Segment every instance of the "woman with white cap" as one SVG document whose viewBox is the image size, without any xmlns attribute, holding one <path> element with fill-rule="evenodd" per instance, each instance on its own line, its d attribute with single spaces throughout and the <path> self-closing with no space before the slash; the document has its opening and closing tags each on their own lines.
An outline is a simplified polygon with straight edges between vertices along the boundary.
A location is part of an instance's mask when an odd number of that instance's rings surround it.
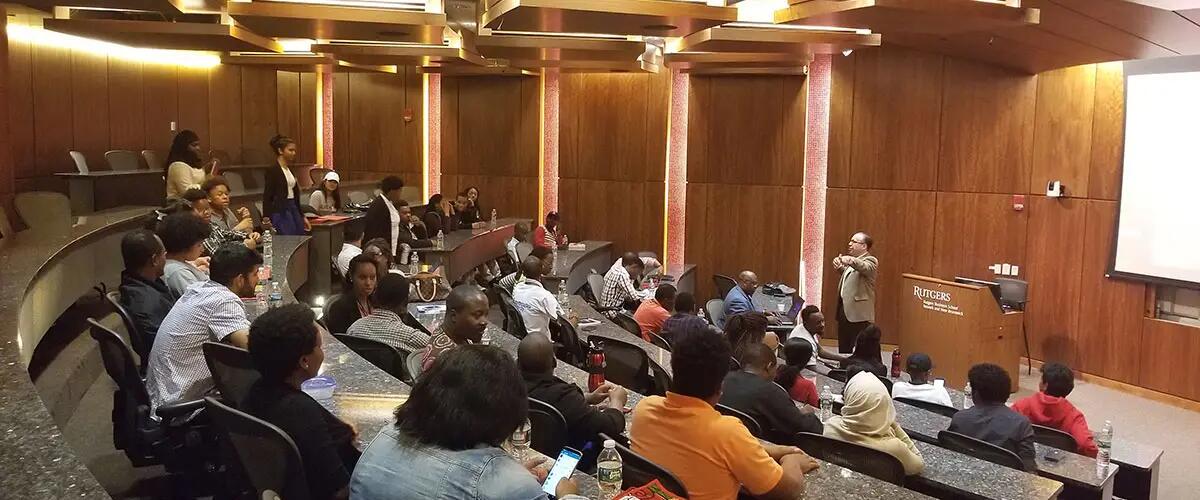
<svg viewBox="0 0 1200 500">
<path fill-rule="evenodd" d="M 340 175 L 336 172 L 330 171 L 324 177 L 322 182 L 317 187 L 310 196 L 309 205 L 313 208 L 320 214 L 328 214 L 341 210 L 342 205 L 339 187 L 340 181 Z"/>
<path fill-rule="evenodd" d="M 843 394 L 844 404 L 841 416 L 835 416 L 827 420 L 824 427 L 824 436 L 835 438 L 869 447 L 892 455 L 902 463 L 906 475 L 920 474 L 924 467 L 923 458 L 911 439 L 895 421 L 895 410 L 887 389 L 875 375 L 867 371 L 861 371 L 847 381 Z"/>
</svg>

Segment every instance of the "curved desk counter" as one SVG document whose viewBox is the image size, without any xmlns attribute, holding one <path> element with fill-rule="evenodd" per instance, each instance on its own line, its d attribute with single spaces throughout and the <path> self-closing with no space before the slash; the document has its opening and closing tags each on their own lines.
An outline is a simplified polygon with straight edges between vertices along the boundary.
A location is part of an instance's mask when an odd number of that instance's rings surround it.
<svg viewBox="0 0 1200 500">
<path fill-rule="evenodd" d="M 585 245 L 583 249 L 573 250 L 569 248 L 558 250 L 554 265 L 553 271 L 541 279 L 549 291 L 557 291 L 561 281 L 566 281 L 568 293 L 574 294 L 586 283 L 588 274 L 593 270 L 603 275 L 611 265 L 614 259 L 612 255 L 612 242 L 603 241 L 586 240 L 577 243 Z"/>
<path fill-rule="evenodd" d="M 423 257 L 427 263 L 444 266 L 446 277 L 451 284 L 456 283 L 474 269 L 505 254 L 507 241 L 513 237 L 515 225 L 519 222 L 529 223 L 530 219 L 516 218 L 498 219 L 495 228 L 486 227 L 479 229 L 452 231 L 444 235 L 444 247 L 438 248 L 415 249 Z"/>
</svg>

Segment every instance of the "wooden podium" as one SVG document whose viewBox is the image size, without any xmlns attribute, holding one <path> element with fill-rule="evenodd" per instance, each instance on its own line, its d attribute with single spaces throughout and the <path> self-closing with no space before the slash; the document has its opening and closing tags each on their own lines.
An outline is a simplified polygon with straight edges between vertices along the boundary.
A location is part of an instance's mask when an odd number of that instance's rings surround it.
<svg viewBox="0 0 1200 500">
<path fill-rule="evenodd" d="M 989 362 L 1005 368 L 1013 380 L 1013 391 L 1017 388 L 1020 360 L 1023 350 L 1023 311 L 1003 311 L 989 287 L 964 284 L 913 274 L 904 274 L 902 293 L 900 297 L 900 323 L 899 336 L 902 358 L 914 352 L 924 352 L 932 358 L 934 366 L 934 377 L 943 378 L 950 387 L 961 388 L 966 385 L 968 369 L 975 364 Z"/>
</svg>

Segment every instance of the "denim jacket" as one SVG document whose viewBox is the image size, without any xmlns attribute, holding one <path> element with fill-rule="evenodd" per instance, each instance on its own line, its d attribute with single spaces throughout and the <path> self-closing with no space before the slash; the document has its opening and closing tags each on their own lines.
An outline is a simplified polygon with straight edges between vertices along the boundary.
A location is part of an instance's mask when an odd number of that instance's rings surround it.
<svg viewBox="0 0 1200 500">
<path fill-rule="evenodd" d="M 352 499 L 373 500 L 425 499 L 432 500 L 544 500 L 548 498 L 533 475 L 498 447 L 483 447 L 459 451 L 452 451 L 433 446 L 412 443 L 402 437 L 392 424 L 382 429 L 364 452 L 355 468 L 351 482 L 350 491 Z M 567 495 L 564 500 L 582 497 Z"/>
</svg>

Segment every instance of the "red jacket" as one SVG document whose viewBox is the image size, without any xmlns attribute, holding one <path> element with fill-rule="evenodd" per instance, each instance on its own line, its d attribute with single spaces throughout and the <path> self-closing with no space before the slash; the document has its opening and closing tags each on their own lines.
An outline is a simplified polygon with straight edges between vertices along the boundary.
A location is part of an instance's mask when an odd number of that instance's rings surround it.
<svg viewBox="0 0 1200 500">
<path fill-rule="evenodd" d="M 1091 457 L 1095 457 L 1098 450 L 1083 414 L 1071 403 L 1065 398 L 1054 397 L 1044 393 L 1040 392 L 1032 396 L 1019 400 L 1012 406 L 1013 410 L 1027 417 L 1034 424 L 1054 428 L 1071 434 L 1076 440 L 1078 447 L 1078 453 Z"/>
</svg>

